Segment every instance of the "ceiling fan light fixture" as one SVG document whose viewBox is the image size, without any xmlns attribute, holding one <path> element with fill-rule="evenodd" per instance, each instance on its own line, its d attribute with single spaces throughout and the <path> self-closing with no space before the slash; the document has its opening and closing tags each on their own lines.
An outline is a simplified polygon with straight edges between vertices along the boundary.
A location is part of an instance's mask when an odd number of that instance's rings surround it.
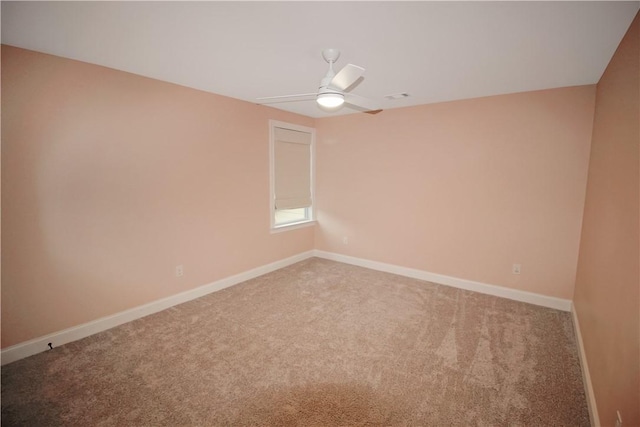
<svg viewBox="0 0 640 427">
<path fill-rule="evenodd" d="M 339 93 L 323 93 L 318 95 L 316 100 L 318 104 L 326 108 L 335 108 L 341 106 L 344 102 L 344 96 Z"/>
</svg>

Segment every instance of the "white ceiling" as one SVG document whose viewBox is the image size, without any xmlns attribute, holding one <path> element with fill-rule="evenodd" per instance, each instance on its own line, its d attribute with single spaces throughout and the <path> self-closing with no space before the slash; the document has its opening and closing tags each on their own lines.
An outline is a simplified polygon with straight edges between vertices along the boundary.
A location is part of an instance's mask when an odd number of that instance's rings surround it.
<svg viewBox="0 0 640 427">
<path fill-rule="evenodd" d="M 259 97 L 314 92 L 328 67 L 320 55 L 323 48 L 339 48 L 342 52 L 336 68 L 352 63 L 366 68 L 365 78 L 351 92 L 377 100 L 382 109 L 557 87 L 592 84 L 598 81 L 639 7 L 639 2 L 202 2 L 7 2 L 2 1 L 2 43 L 84 61 L 253 102 Z M 272 105 L 277 108 L 315 117 L 330 115 L 317 107 L 313 101 Z M 411 97 L 396 101 L 385 100 L 383 96 L 407 91 Z M 354 112 L 344 108 L 333 115 Z"/>
</svg>

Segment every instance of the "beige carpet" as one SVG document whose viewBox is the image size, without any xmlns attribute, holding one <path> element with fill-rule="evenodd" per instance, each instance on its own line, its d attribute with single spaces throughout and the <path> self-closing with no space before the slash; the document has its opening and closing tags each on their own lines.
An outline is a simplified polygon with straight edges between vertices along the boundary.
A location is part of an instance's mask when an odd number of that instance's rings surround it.
<svg viewBox="0 0 640 427">
<path fill-rule="evenodd" d="M 93 336 L 2 367 L 2 426 L 87 425 L 201 425 L 380 426 L 384 425 L 589 426 L 589 422 L 570 314 L 320 259 L 312 258 L 281 270 Z"/>
</svg>

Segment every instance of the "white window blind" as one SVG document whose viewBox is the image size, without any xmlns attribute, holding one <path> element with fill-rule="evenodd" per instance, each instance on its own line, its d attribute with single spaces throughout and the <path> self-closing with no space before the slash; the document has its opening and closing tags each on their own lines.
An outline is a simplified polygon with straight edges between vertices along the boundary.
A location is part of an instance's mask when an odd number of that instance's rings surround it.
<svg viewBox="0 0 640 427">
<path fill-rule="evenodd" d="M 310 133 L 275 127 L 274 132 L 274 190 L 275 206 L 276 210 L 287 209 L 306 208 L 312 206 L 311 187 L 311 145 L 312 137 Z"/>
</svg>

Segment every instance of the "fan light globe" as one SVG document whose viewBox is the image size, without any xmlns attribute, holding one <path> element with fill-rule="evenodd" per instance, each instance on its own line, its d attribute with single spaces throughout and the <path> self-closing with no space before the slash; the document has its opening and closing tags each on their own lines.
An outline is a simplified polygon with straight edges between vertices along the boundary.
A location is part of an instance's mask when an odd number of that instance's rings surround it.
<svg viewBox="0 0 640 427">
<path fill-rule="evenodd" d="M 317 95 L 317 103 L 322 106 L 326 108 L 334 108 L 339 106 L 344 103 L 344 95 L 337 93 L 325 93 Z"/>
</svg>

